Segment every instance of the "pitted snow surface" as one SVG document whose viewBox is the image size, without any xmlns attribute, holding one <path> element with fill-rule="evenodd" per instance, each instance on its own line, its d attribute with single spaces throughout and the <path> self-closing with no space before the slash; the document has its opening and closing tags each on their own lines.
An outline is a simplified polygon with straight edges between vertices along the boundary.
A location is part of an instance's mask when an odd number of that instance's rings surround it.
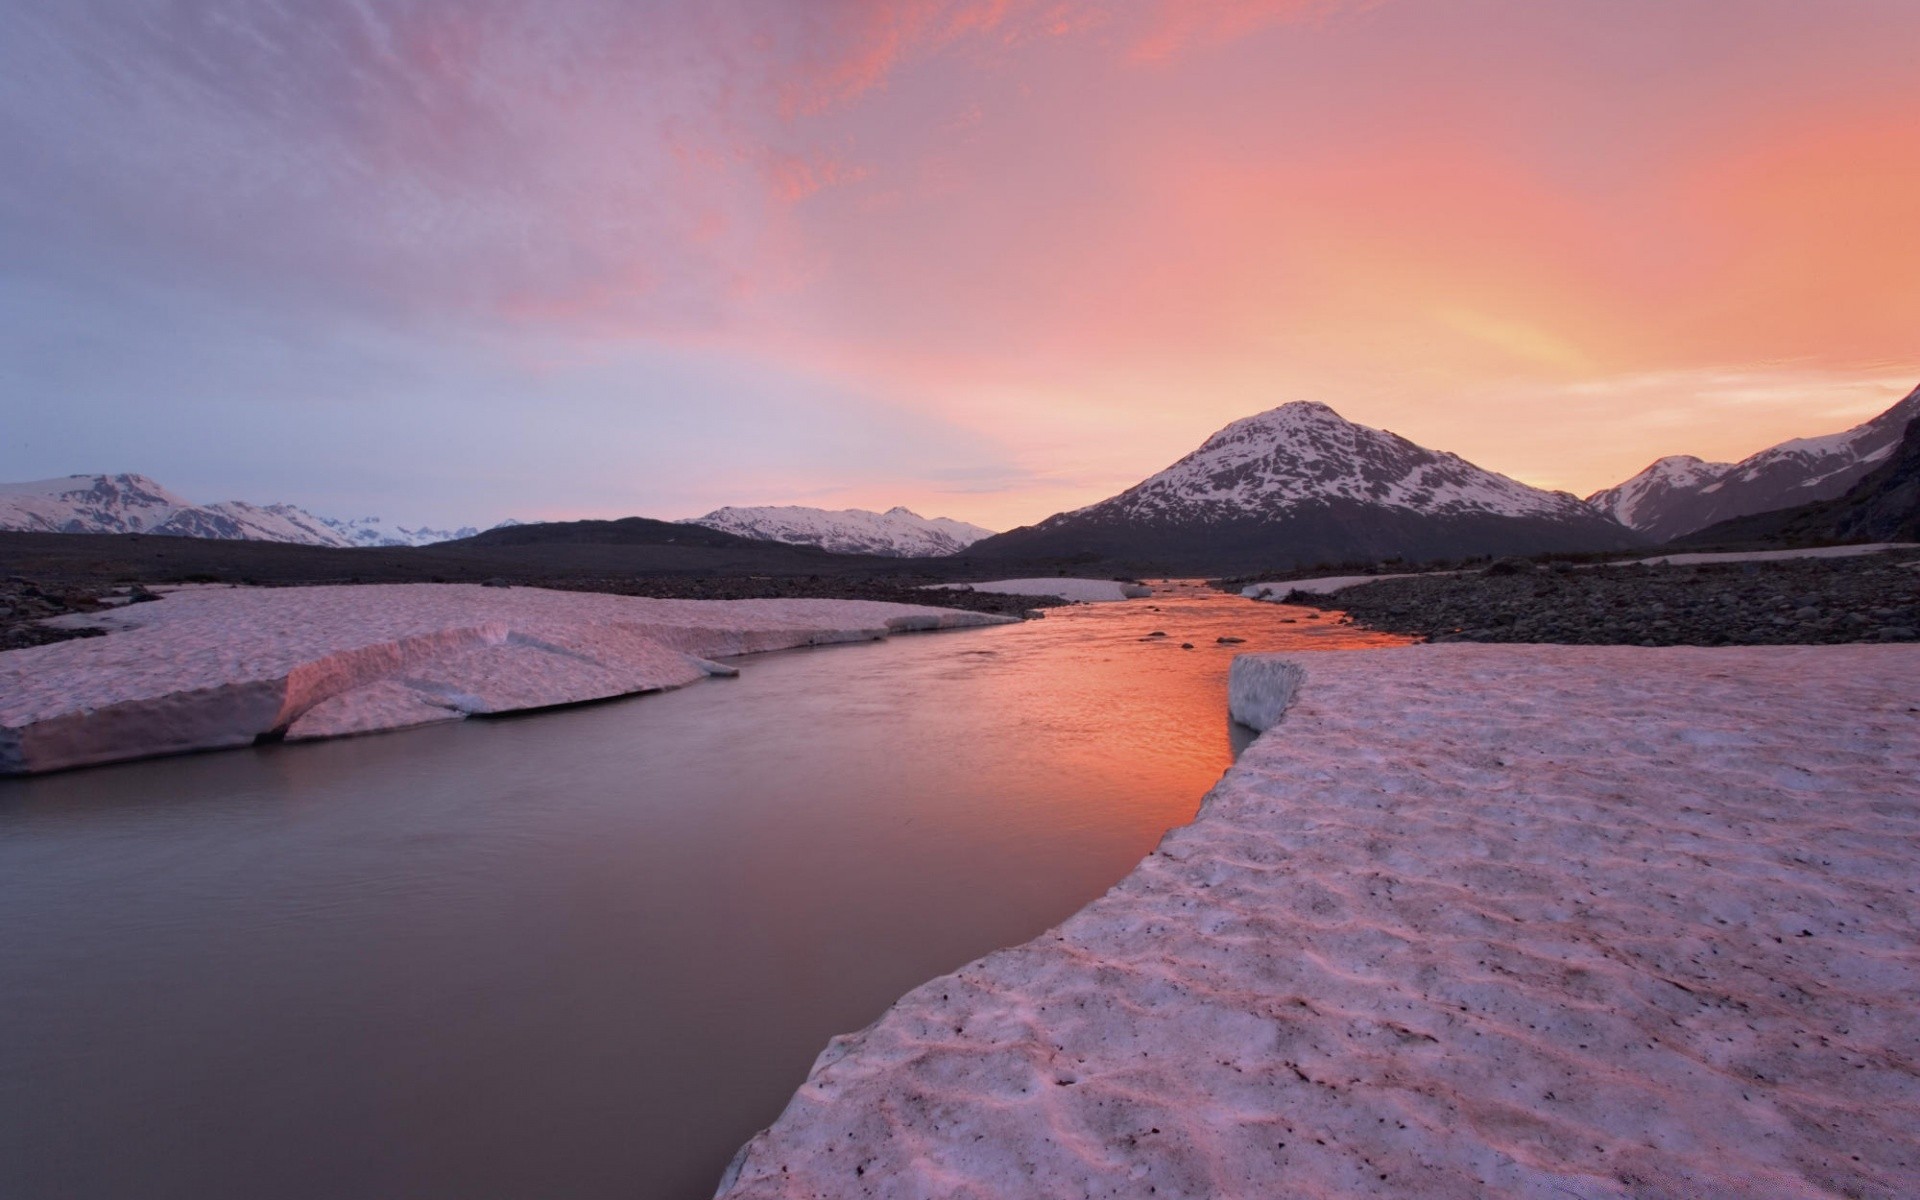
<svg viewBox="0 0 1920 1200">
<path fill-rule="evenodd" d="M 187 750 L 246 745 L 262 735 L 314 738 L 399 728 L 470 714 L 508 712 L 676 687 L 725 670 L 709 658 L 814 644 L 876 639 L 893 632 L 1002 623 L 1008 618 L 927 607 L 848 600 L 687 601 L 467 585 L 414 584 L 273 589 L 185 589 L 154 603 L 127 606 L 98 617 L 60 618 L 116 629 L 110 636 L 67 641 L 0 654 L 0 774 L 24 773 Z"/>
<path fill-rule="evenodd" d="M 1500 1197 L 1920 1196 L 1920 786 L 1920 647 L 1637 648 L 1425 646 L 1309 657 L 1294 705 L 1221 781 L 1194 824 L 1175 831 L 1125 881 L 1053 932 L 916 989 L 871 1028 L 830 1044 L 780 1120 L 746 1147 L 720 1191 L 725 1197 L 1295 1196 Z"/>
</svg>

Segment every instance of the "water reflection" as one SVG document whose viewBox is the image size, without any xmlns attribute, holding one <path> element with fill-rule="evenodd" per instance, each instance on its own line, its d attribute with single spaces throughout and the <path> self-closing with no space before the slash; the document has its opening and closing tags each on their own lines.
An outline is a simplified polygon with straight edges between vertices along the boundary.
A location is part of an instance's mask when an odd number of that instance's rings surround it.
<svg viewBox="0 0 1920 1200">
<path fill-rule="evenodd" d="M 996 947 L 1031 938 L 1113 884 L 1173 825 L 1186 820 L 1235 752 L 1224 716 L 1225 669 L 1235 650 L 1332 648 L 1389 641 L 1295 611 L 1177 587 L 1140 602 L 1065 610 L 1025 625 L 748 658 L 742 678 L 610 705 L 331 743 L 264 747 L 0 783 L 0 999 L 13 1034 L 0 1040 L 0 1172 L 10 1196 L 706 1196 L 734 1148 L 775 1116 L 829 1036 L 868 1024 L 902 991 Z"/>
</svg>

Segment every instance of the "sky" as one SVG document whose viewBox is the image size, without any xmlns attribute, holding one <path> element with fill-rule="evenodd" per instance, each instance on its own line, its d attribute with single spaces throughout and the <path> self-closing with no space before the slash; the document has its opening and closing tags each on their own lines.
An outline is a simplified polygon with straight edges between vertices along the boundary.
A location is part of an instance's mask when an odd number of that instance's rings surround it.
<svg viewBox="0 0 1920 1200">
<path fill-rule="evenodd" d="M 290 501 L 324 514 L 450 525 L 634 514 L 684 518 L 725 504 L 892 505 L 1006 528 L 1105 498 L 1176 460 L 1229 420 L 1304 399 L 1535 484 L 1588 494 L 1671 452 L 1724 460 L 1874 416 L 1920 380 L 1920 4 L 1899 0 L 59 0 L 0 0 L 0 480 L 136 470 L 196 500 Z"/>
</svg>

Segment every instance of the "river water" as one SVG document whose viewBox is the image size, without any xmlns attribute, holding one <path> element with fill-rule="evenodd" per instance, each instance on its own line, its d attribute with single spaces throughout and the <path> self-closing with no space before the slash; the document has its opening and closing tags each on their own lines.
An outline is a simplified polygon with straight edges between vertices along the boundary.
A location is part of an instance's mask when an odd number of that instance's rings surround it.
<svg viewBox="0 0 1920 1200">
<path fill-rule="evenodd" d="M 1233 755 L 1223 681 L 1233 651 L 1385 645 L 1393 640 L 1280 607 L 1179 586 L 1143 601 L 1052 610 L 1042 621 L 747 658 L 740 679 L 588 707 L 319 744 L 269 746 L 0 782 L 0 1194 L 13 1198 L 707 1197 L 736 1147 L 774 1118 L 830 1036 L 863 1027 L 916 984 L 1053 926 L 1122 877 L 1170 827 L 1188 820 Z"/>
</svg>

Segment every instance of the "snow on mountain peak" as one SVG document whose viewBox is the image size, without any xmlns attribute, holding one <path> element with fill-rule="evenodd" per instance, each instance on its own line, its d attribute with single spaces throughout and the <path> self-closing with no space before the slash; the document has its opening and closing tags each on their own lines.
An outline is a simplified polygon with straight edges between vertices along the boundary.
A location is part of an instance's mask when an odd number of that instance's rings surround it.
<svg viewBox="0 0 1920 1200">
<path fill-rule="evenodd" d="M 994 532 L 978 526 L 948 518 L 925 518 L 901 505 L 880 513 L 861 509 L 833 510 L 794 506 L 727 507 L 684 522 L 753 538 L 820 547 L 834 553 L 869 554 L 896 557 L 936 557 L 954 553 Z"/>
<path fill-rule="evenodd" d="M 197 505 L 141 474 L 73 475 L 57 479 L 0 484 L 0 529 L 33 532 L 101 534 L 129 533 L 278 542 L 341 548 L 360 546 L 416 546 L 474 534 L 474 527 L 454 531 L 388 526 L 374 517 L 345 521 L 321 517 L 289 504 L 257 505 L 238 500 Z"/>
<path fill-rule="evenodd" d="M 1920 416 L 1920 387 L 1873 419 L 1838 433 L 1786 440 L 1735 463 L 1714 463 L 1683 455 L 1662 458 L 1623 483 L 1589 496 L 1587 504 L 1628 526 L 1663 541 L 1683 536 L 1724 520 L 1836 497 L 1892 454 L 1910 421 Z"/>
<path fill-rule="evenodd" d="M 1349 501 L 1434 515 L 1489 514 L 1522 517 L 1564 517 L 1581 511 L 1580 501 L 1570 495 L 1538 489 L 1476 466 L 1455 455 L 1428 450 L 1394 434 L 1348 421 L 1327 405 L 1300 400 L 1232 422 L 1174 465 L 1115 497 L 1078 512 L 1101 510 L 1136 519 L 1172 520 L 1201 517 L 1210 511 L 1223 515 L 1273 517 L 1307 504 Z"/>
</svg>

